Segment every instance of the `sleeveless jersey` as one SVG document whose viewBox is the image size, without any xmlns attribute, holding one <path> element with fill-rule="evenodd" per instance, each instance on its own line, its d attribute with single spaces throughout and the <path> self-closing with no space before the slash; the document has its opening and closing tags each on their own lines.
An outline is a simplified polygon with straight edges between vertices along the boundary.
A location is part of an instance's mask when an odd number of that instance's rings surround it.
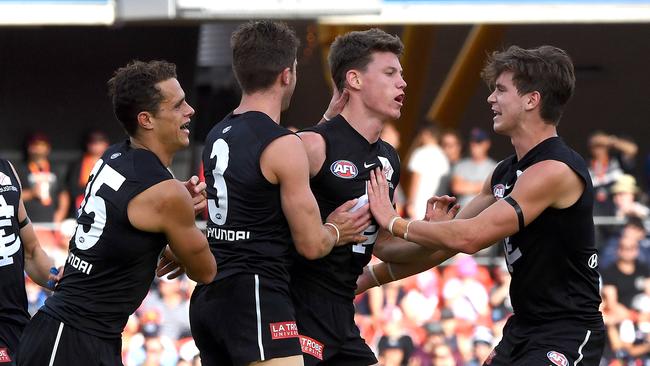
<svg viewBox="0 0 650 366">
<path fill-rule="evenodd" d="M 153 279 L 158 258 L 167 241 L 164 234 L 141 231 L 132 226 L 128 218 L 127 207 L 132 198 L 155 184 L 174 178 L 154 153 L 144 149 L 133 149 L 127 141 L 110 147 L 92 169 L 85 191 L 85 197 L 80 206 L 75 233 L 71 240 L 63 277 L 57 286 L 54 295 L 47 300 L 42 310 L 67 325 L 102 338 L 119 338 L 129 316 L 138 308 L 146 295 Z"/>
<path fill-rule="evenodd" d="M 367 197 L 366 183 L 369 179 L 370 171 L 380 166 L 384 168 L 389 184 L 389 193 L 392 198 L 400 177 L 400 161 L 397 153 L 392 146 L 380 139 L 375 143 L 370 143 L 351 126 L 341 115 L 326 122 L 305 130 L 318 133 L 324 138 L 326 147 L 326 158 L 320 170 L 311 180 L 310 184 L 319 206 L 322 219 L 325 220 L 329 214 L 346 201 L 363 196 Z M 356 287 L 356 280 L 370 260 L 378 233 L 378 225 L 373 221 L 363 234 L 369 239 L 359 244 L 350 244 L 336 247 L 325 257 L 313 261 L 296 254 L 291 274 L 292 285 L 320 293 L 343 302 L 349 302 L 353 300 Z"/>
<path fill-rule="evenodd" d="M 0 159 L 0 327 L 10 324 L 22 327 L 29 321 L 29 315 L 27 311 L 28 304 L 25 289 L 24 264 L 24 249 L 19 234 L 18 214 L 20 195 L 20 186 L 8 160 Z"/>
<path fill-rule="evenodd" d="M 237 274 L 257 274 L 281 280 L 288 284 L 288 267 L 290 263 L 292 242 L 290 231 L 281 207 L 280 186 L 269 182 L 262 173 L 260 165 L 260 157 L 265 148 L 274 140 L 292 132 L 280 126 L 263 112 L 251 111 L 238 115 L 230 114 L 214 127 L 207 136 L 203 159 L 207 190 L 209 215 L 206 233 L 210 247 L 218 266 L 216 281 Z"/>
<path fill-rule="evenodd" d="M 548 208 L 522 230 L 504 240 L 505 256 L 511 276 L 510 294 L 514 312 L 519 320 L 530 323 L 552 322 L 560 320 L 573 321 L 581 325 L 602 328 L 602 315 L 598 309 L 601 301 L 599 293 L 598 256 L 594 238 L 593 207 L 593 188 L 586 164 L 582 157 L 570 148 L 558 136 L 545 140 L 534 147 L 518 162 L 515 154 L 501 162 L 495 169 L 491 182 L 494 196 L 498 199 L 505 197 L 511 192 L 520 174 L 536 163 L 546 160 L 560 161 L 570 167 L 585 184 L 584 191 L 576 203 L 565 209 Z"/>
</svg>

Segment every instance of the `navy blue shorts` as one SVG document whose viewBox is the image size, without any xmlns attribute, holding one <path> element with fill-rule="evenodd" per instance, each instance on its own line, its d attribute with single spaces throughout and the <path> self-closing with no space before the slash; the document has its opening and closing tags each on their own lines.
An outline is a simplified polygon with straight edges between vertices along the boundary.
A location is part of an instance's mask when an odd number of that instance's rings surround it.
<svg viewBox="0 0 650 366">
<path fill-rule="evenodd" d="M 346 366 L 358 366 L 375 365 L 377 360 L 374 354 L 360 334 L 359 330 L 354 321 L 354 308 L 353 304 L 330 298 L 322 294 L 315 293 L 311 290 L 292 286 L 292 297 L 301 338 L 305 366 L 323 366 L 327 365 Z"/>
<path fill-rule="evenodd" d="M 291 301 L 287 283 L 252 274 L 239 274 L 205 285 L 197 286 L 192 296 L 190 304 L 190 325 L 195 342 L 200 351 L 202 365 L 236 366 L 247 365 L 252 362 L 284 357 L 301 355 L 301 351 L 296 324 L 294 311 Z"/>
<path fill-rule="evenodd" d="M 519 324 L 514 316 L 509 319 L 504 328 L 503 338 L 485 362 L 483 366 L 546 366 L 550 365 L 565 366 L 594 366 L 599 364 L 604 349 L 606 333 L 603 327 L 595 327 L 591 329 L 574 324 L 570 324 L 560 321 L 537 325 Z"/>
</svg>

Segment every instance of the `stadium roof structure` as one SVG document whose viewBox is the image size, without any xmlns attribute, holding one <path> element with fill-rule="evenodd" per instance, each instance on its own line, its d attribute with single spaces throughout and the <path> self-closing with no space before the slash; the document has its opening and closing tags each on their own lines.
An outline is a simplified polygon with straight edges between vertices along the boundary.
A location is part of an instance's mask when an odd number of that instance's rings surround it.
<svg viewBox="0 0 650 366">
<path fill-rule="evenodd" d="M 19 0 L 0 0 L 0 25 L 11 25 L 15 26 L 32 25 L 108 25 L 113 24 L 115 17 L 115 0 Z"/>
</svg>

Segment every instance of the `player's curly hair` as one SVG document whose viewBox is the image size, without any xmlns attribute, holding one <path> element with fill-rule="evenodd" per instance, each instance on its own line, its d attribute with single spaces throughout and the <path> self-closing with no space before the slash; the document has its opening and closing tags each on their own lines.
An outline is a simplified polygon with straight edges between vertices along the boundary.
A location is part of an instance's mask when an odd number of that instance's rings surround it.
<svg viewBox="0 0 650 366">
<path fill-rule="evenodd" d="M 297 50 L 300 43 L 294 31 L 285 23 L 263 20 L 247 22 L 239 26 L 231 36 L 231 44 L 233 55 L 233 71 L 243 92 L 248 94 L 269 88 L 284 69 L 288 68 L 292 70 L 297 56 Z"/>
<path fill-rule="evenodd" d="M 402 41 L 397 36 L 389 34 L 382 30 L 375 28 L 363 31 L 355 31 L 337 36 L 331 46 L 328 61 L 332 77 L 335 85 L 341 92 L 345 86 L 346 75 L 348 71 L 354 69 L 364 71 L 366 67 L 370 62 L 373 52 L 391 52 L 400 57 L 404 48 Z"/>
<path fill-rule="evenodd" d="M 574 66 L 571 59 L 565 51 L 553 46 L 544 45 L 533 49 L 526 49 L 516 46 L 512 46 L 503 51 L 495 51 L 489 56 L 481 75 L 491 90 L 495 88 L 496 79 L 504 72 L 513 72 L 512 80 L 517 89 L 519 96 L 536 90 L 541 94 L 541 103 L 540 114 L 542 119 L 548 123 L 557 125 L 562 115 L 564 107 L 573 94 L 575 86 Z"/>
<path fill-rule="evenodd" d="M 134 136 L 137 130 L 138 124 L 137 117 L 140 112 L 146 111 L 155 115 L 159 108 L 160 103 L 164 98 L 157 84 L 168 79 L 176 78 L 176 65 L 165 61 L 154 61 L 144 62 L 135 60 L 116 70 L 113 76 L 108 82 L 109 95 L 111 99 L 115 116 L 121 123 L 129 136 Z"/>
</svg>

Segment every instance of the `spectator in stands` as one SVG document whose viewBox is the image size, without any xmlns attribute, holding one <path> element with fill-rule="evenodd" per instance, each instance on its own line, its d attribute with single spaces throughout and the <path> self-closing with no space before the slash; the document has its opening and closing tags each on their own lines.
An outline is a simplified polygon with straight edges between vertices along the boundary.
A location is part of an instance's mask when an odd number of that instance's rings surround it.
<svg viewBox="0 0 650 366">
<path fill-rule="evenodd" d="M 132 337 L 130 343 L 126 366 L 154 365 L 167 366 L 175 366 L 178 360 L 178 354 L 173 340 L 160 334 L 160 316 L 152 311 L 145 311 L 140 319 L 140 334 Z"/>
<path fill-rule="evenodd" d="M 421 128 L 417 135 L 414 143 L 415 148 L 410 156 L 408 164 L 408 169 L 411 174 L 411 178 L 408 196 L 407 213 L 410 217 L 420 219 L 424 217 L 427 201 L 431 196 L 435 195 L 440 187 L 441 178 L 449 172 L 449 163 L 438 143 L 438 130 L 432 125 L 428 124 Z"/>
<path fill-rule="evenodd" d="M 473 349 L 472 359 L 464 365 L 467 366 L 479 366 L 483 365 L 483 363 L 489 356 L 492 350 L 494 338 L 491 330 L 484 326 L 477 326 L 472 337 Z"/>
<path fill-rule="evenodd" d="M 409 335 L 405 334 L 404 330 L 404 326 L 401 313 L 396 309 L 397 311 L 391 312 L 393 316 L 387 319 L 383 331 L 384 334 L 379 339 L 377 348 L 379 353 L 379 359 L 380 365 L 391 366 L 407 366 L 414 349 L 413 341 Z"/>
<path fill-rule="evenodd" d="M 189 326 L 189 303 L 182 288 L 183 282 L 188 280 L 183 276 L 177 279 L 170 280 L 164 277 L 160 278 L 158 282 L 158 291 L 150 292 L 141 307 L 145 311 L 154 311 L 160 315 L 160 334 L 174 340 L 191 333 Z"/>
<path fill-rule="evenodd" d="M 634 168 L 634 160 L 638 150 L 638 146 L 632 141 L 598 131 L 591 135 L 589 142 L 589 146 L 591 158 L 589 166 L 589 172 L 591 176 L 594 189 L 595 198 L 594 205 L 594 214 L 598 216 L 610 216 L 614 214 L 614 209 L 611 194 L 611 188 L 621 175 L 631 172 Z"/>
<path fill-rule="evenodd" d="M 639 188 L 637 187 L 636 180 L 632 175 L 624 174 L 618 178 L 611 188 L 611 192 L 613 196 L 613 201 L 615 208 L 614 215 L 618 218 L 624 218 L 628 216 L 635 216 L 643 219 L 647 218 L 650 212 L 649 208 L 636 200 L 636 196 L 639 192 Z"/>
<path fill-rule="evenodd" d="M 478 270 L 478 266 L 475 260 L 472 256 L 460 256 L 454 263 L 458 270 L 459 277 L 449 279 L 445 284 L 443 288 L 443 296 L 445 303 L 452 309 L 455 318 L 465 320 L 468 324 L 473 324 L 479 320 L 488 318 L 489 310 L 488 295 L 487 290 L 481 282 L 477 278 Z"/>
<path fill-rule="evenodd" d="M 17 168 L 23 188 L 22 195 L 26 210 L 29 214 L 31 221 L 38 223 L 61 222 L 67 215 L 70 203 L 68 197 L 63 192 L 64 186 L 64 171 L 59 165 L 50 161 L 51 144 L 49 139 L 44 133 L 36 133 L 29 136 L 26 141 L 25 156 L 25 164 Z"/>
<path fill-rule="evenodd" d="M 639 217 L 633 216 L 628 216 L 620 234 L 614 236 L 608 239 L 600 248 L 599 263 L 600 268 L 606 268 L 616 261 L 619 244 L 621 237 L 628 237 L 632 240 L 639 243 L 639 254 L 637 258 L 640 261 L 650 266 L 650 241 L 647 237 L 646 229 L 643 222 Z"/>
<path fill-rule="evenodd" d="M 494 285 L 489 292 L 489 300 L 491 311 L 491 315 L 493 335 L 495 339 L 495 344 L 502 339 L 502 330 L 508 318 L 513 312 L 511 301 L 510 302 L 509 290 L 511 279 L 505 260 L 502 260 L 498 265 L 493 268 Z"/>
<path fill-rule="evenodd" d="M 462 139 L 456 130 L 448 129 L 442 132 L 440 136 L 440 145 L 444 153 L 448 160 L 450 168 L 448 173 L 444 175 L 441 179 L 440 187 L 436 195 L 440 196 L 445 195 L 452 195 L 451 188 L 451 177 L 456 164 L 462 159 Z"/>
<path fill-rule="evenodd" d="M 78 209 L 84 198 L 86 185 L 91 171 L 97 161 L 108 147 L 110 143 L 108 138 L 104 132 L 100 131 L 92 131 L 86 136 L 84 146 L 84 152 L 81 159 L 72 163 L 68 170 L 66 181 L 66 185 L 64 193 L 68 196 L 71 203 L 68 217 L 76 218 Z"/>
<path fill-rule="evenodd" d="M 470 157 L 460 160 L 454 168 L 451 181 L 451 190 L 454 196 L 456 196 L 461 207 L 465 205 L 476 195 L 481 191 L 484 182 L 494 169 L 497 163 L 488 156 L 491 143 L 488 133 L 480 128 L 473 128 L 470 133 L 469 143 Z"/>
<path fill-rule="evenodd" d="M 628 236 L 622 236 L 619 242 L 616 262 L 601 271 L 603 286 L 602 291 L 603 297 L 603 301 L 608 318 L 614 323 L 619 323 L 624 320 L 633 318 L 633 314 L 631 310 L 634 297 L 644 292 L 646 286 L 650 286 L 650 270 L 647 265 L 641 262 L 637 259 L 639 252 L 639 242 Z"/>
<path fill-rule="evenodd" d="M 432 366 L 453 366 L 462 365 L 462 363 L 457 360 L 454 356 L 451 347 L 445 344 L 441 344 L 443 345 L 438 345 L 434 348 L 433 353 L 432 362 Z"/>
</svg>

